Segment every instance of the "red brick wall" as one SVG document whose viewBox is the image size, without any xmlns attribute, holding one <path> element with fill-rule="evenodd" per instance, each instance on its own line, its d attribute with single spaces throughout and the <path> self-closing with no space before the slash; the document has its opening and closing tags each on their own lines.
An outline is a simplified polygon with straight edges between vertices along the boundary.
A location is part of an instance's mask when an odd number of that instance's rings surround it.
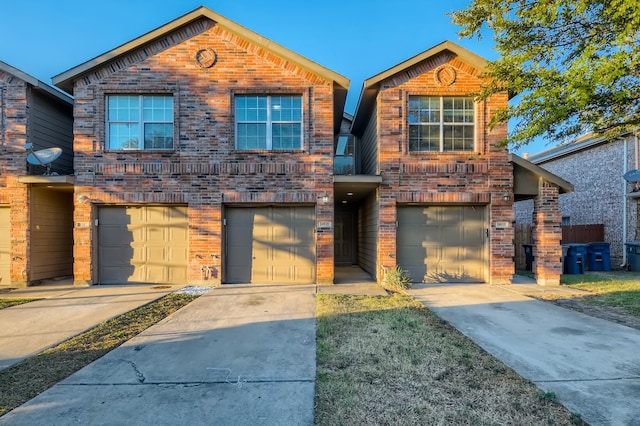
<svg viewBox="0 0 640 426">
<path fill-rule="evenodd" d="M 476 105 L 476 152 L 409 152 L 407 121 L 408 96 L 413 95 L 452 96 L 467 95 L 477 90 L 480 84 L 479 71 L 444 52 L 383 82 L 378 97 L 378 154 L 383 181 L 380 190 L 379 264 L 386 267 L 395 267 L 396 237 L 396 204 L 401 203 L 417 203 L 487 205 L 490 224 L 488 279 L 491 284 L 510 284 L 514 272 L 513 255 L 513 179 L 512 165 L 508 160 L 508 150 L 496 145 L 506 137 L 506 126 L 499 126 L 490 131 L 486 125 L 498 107 L 505 106 L 508 100 L 506 95 L 498 95 Z M 435 74 L 444 68 L 455 71 L 455 80 L 450 84 L 439 82 Z M 504 222 L 509 225 L 503 229 L 496 228 L 496 222 Z M 510 196 L 508 201 L 503 200 L 504 195 Z"/>
<path fill-rule="evenodd" d="M 191 24 L 168 37 L 136 51 L 78 80 L 75 84 L 75 146 L 76 198 L 84 194 L 91 199 L 91 205 L 76 205 L 75 222 L 86 222 L 92 219 L 92 205 L 103 203 L 187 203 L 190 225 L 189 280 L 194 283 L 199 279 L 202 266 L 211 266 L 219 270 L 223 267 L 222 250 L 222 206 L 226 203 L 274 203 L 315 204 L 326 193 L 333 202 L 333 85 L 329 82 L 246 41 L 205 19 Z M 105 95 L 117 93 L 169 93 L 173 95 L 176 120 L 175 133 L 175 152 L 111 152 L 105 149 Z M 237 93 L 298 94 L 303 97 L 304 141 L 302 150 L 282 152 L 235 152 L 233 98 Z M 76 229 L 75 268 L 76 280 L 93 282 L 95 278 L 95 251 L 91 245 L 90 229 Z M 318 283 L 333 282 L 333 230 L 324 230 L 317 234 Z M 200 68 L 194 60 L 196 53 L 202 48 L 213 48 L 218 54 L 217 64 L 210 68 Z M 333 206 L 317 204 L 317 221 L 333 221 Z M 213 283 L 220 282 L 220 273 Z"/>
<path fill-rule="evenodd" d="M 4 125 L 4 129 L 0 128 L 0 205 L 10 206 L 10 240 L 11 246 L 10 257 L 11 261 L 10 272 L 11 286 L 27 286 L 29 265 L 28 251 L 29 231 L 28 221 L 29 217 L 27 185 L 18 182 L 18 176 L 25 175 L 27 166 L 25 145 L 27 141 L 28 117 L 28 85 L 23 81 L 9 74 L 0 72 L 0 110 L 4 116 L 0 118 Z"/>
<path fill-rule="evenodd" d="M 533 268 L 538 284 L 543 285 L 559 285 L 562 272 L 562 251 L 561 240 L 562 234 L 561 225 L 561 213 L 559 209 L 559 200 L 558 187 L 540 179 L 539 184 L 539 195 L 534 198 L 534 208 L 533 219 L 534 223 L 533 238 L 533 251 L 534 261 Z"/>
</svg>

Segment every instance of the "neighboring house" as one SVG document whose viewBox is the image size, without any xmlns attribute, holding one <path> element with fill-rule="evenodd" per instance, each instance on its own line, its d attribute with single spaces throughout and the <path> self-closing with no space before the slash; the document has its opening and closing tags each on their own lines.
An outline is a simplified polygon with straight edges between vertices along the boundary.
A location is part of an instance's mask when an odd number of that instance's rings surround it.
<svg viewBox="0 0 640 426">
<path fill-rule="evenodd" d="M 611 268 L 621 268 L 626 262 L 625 242 L 636 241 L 640 238 L 638 226 L 638 211 L 640 196 L 637 185 L 622 178 L 627 172 L 640 168 L 638 153 L 638 137 L 634 134 L 627 134 L 615 140 L 607 140 L 590 134 L 530 156 L 529 160 L 548 171 L 573 183 L 576 191 L 559 197 L 563 225 L 604 224 L 605 241 L 610 243 Z M 531 223 L 532 206 L 530 202 L 522 202 L 515 205 L 517 223 Z"/>
<path fill-rule="evenodd" d="M 349 80 L 207 9 L 201 7 L 165 25 L 100 56 L 54 77 L 54 85 L 74 95 L 75 205 L 75 283 L 82 284 L 136 282 L 195 283 L 333 283 L 333 205 L 333 161 L 335 136 L 339 134 Z"/>
<path fill-rule="evenodd" d="M 46 279 L 69 276 L 73 275 L 73 216 L 73 158 L 72 99 L 67 95 L 4 62 L 0 62 L 0 286 L 22 287 Z M 48 173 L 45 167 L 29 164 L 26 159 L 31 150 L 43 157 L 41 149 L 60 148 L 63 152 L 51 165 Z"/>
<path fill-rule="evenodd" d="M 400 266 L 408 270 L 416 282 L 485 282 L 493 284 L 510 283 L 514 274 L 513 227 L 514 176 L 530 174 L 539 170 L 511 157 L 506 148 L 498 146 L 508 132 L 505 124 L 490 131 L 488 124 L 497 108 L 507 106 L 507 94 L 500 94 L 480 103 L 475 102 L 471 94 L 479 89 L 487 60 L 453 43 L 446 41 L 365 81 L 351 129 L 361 145 L 362 174 L 379 178 L 379 184 L 363 183 L 362 192 L 366 192 L 353 206 L 353 217 L 359 231 L 358 262 L 365 270 L 381 279 L 386 269 Z M 553 260 L 556 249 L 551 247 L 549 264 L 541 265 L 539 281 L 550 284 L 559 282 L 559 256 Z M 550 210 L 541 203 L 543 214 L 553 213 L 554 201 L 553 192 L 543 197 Z M 556 229 L 540 227 L 539 231 L 548 235 L 547 241 L 560 241 Z M 556 192 L 568 189 L 551 180 Z M 538 196 L 537 179 L 535 191 L 526 196 Z"/>
</svg>

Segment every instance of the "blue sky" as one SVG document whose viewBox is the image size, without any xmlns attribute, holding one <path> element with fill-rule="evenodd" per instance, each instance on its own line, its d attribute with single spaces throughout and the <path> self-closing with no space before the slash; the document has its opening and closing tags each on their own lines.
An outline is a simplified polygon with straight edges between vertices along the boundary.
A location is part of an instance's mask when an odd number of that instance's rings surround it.
<svg viewBox="0 0 640 426">
<path fill-rule="evenodd" d="M 464 9 L 469 0 L 369 0 L 365 1 L 327 0 L 312 2 L 297 0 L 223 0 L 217 1 L 195 0 L 113 0 L 107 2 L 88 2 L 84 0 L 6 0 L 2 6 L 3 23 L 0 27 L 0 60 L 9 64 L 49 84 L 52 77 L 95 57 L 168 22 L 202 5 L 352 80 L 345 111 L 353 113 L 364 80 L 445 40 L 451 40 L 490 60 L 498 58 L 489 35 L 481 40 L 458 39 L 457 28 L 446 14 L 454 10 Z M 544 144 L 532 144 L 523 150 L 534 153 L 545 149 Z"/>
</svg>

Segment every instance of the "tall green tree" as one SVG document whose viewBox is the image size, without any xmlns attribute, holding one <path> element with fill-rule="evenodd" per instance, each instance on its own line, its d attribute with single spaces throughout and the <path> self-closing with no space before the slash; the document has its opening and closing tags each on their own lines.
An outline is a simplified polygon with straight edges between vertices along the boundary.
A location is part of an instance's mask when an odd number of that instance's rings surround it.
<svg viewBox="0 0 640 426">
<path fill-rule="evenodd" d="M 484 86 L 478 98 L 485 99 L 494 93 L 507 91 L 512 95 L 518 95 L 518 100 L 496 115 L 492 124 L 508 121 L 513 124 L 507 141 L 511 147 L 518 148 L 541 136 L 553 142 L 559 142 L 586 132 L 592 132 L 611 137 L 640 127 L 640 0 L 472 0 L 466 10 L 452 13 L 453 22 L 462 28 L 458 35 L 468 38 L 481 38 L 484 32 L 491 31 L 500 58 L 490 63 L 487 74 L 492 80 Z"/>
</svg>

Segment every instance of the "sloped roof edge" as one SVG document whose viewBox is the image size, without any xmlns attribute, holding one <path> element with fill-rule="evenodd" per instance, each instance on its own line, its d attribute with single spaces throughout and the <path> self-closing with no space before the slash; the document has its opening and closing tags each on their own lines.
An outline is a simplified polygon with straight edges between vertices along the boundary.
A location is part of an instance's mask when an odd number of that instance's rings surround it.
<svg viewBox="0 0 640 426">
<path fill-rule="evenodd" d="M 514 164 L 514 175 L 517 171 L 516 168 L 519 167 L 532 173 L 559 187 L 559 193 L 569 193 L 574 191 L 574 188 L 572 184 L 552 173 L 529 161 L 515 154 L 511 153 L 509 155 L 509 161 Z"/>
<path fill-rule="evenodd" d="M 73 98 L 48 84 L 43 82 L 28 74 L 0 60 L 0 70 L 12 75 L 26 82 L 36 88 L 41 90 L 66 103 L 73 104 Z"/>
<path fill-rule="evenodd" d="M 379 83 L 409 68 L 442 52 L 447 51 L 451 52 L 462 61 L 482 71 L 485 70 L 488 64 L 488 60 L 453 42 L 446 40 L 394 66 L 365 80 L 358 101 L 354 115 L 353 130 L 357 135 L 361 131 L 366 124 L 366 120 L 373 106 L 373 103 L 379 90 Z"/>
<path fill-rule="evenodd" d="M 202 17 L 210 19 L 226 29 L 273 53 L 282 57 L 345 89 L 349 87 L 349 79 L 274 42 L 222 16 L 204 6 L 200 6 L 192 11 L 133 40 L 53 77 L 54 85 L 64 90 L 71 92 L 73 88 L 73 80 L 82 75 L 114 59 L 167 34 Z"/>
<path fill-rule="evenodd" d="M 597 136 L 592 133 L 588 133 L 588 134 L 572 140 L 568 142 L 557 145 L 532 155 L 527 159 L 535 164 L 538 164 L 553 160 L 588 148 L 608 142 L 603 136 Z"/>
</svg>

